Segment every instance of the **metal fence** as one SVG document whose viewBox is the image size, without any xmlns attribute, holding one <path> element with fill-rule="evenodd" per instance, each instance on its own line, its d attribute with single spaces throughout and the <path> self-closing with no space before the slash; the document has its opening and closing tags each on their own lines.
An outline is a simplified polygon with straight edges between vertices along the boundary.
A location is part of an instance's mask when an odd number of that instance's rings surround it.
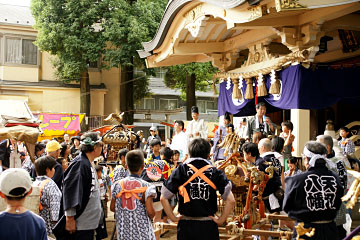
<svg viewBox="0 0 360 240">
<path fill-rule="evenodd" d="M 99 116 L 90 116 L 88 119 L 88 124 L 89 130 L 95 129 L 100 127 L 103 126 L 104 116 L 103 116 L 97 115 Z"/>
</svg>

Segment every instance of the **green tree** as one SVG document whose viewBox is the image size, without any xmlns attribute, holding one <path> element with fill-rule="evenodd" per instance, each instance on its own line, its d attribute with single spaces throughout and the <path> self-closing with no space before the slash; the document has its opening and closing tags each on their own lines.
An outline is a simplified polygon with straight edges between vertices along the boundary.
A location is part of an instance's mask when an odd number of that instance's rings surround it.
<svg viewBox="0 0 360 240">
<path fill-rule="evenodd" d="M 153 74 L 153 70 L 145 68 L 145 64 L 144 59 L 140 59 L 137 50 L 143 48 L 141 43 L 151 40 L 155 35 L 161 20 L 162 15 L 167 4 L 167 0 L 115 0 L 112 3 L 111 9 L 122 6 L 115 11 L 110 12 L 111 16 L 110 20 L 106 22 L 106 36 L 111 44 L 109 48 L 105 53 L 104 58 L 108 64 L 108 67 L 115 67 L 120 66 L 122 75 L 121 78 L 121 110 L 125 112 L 124 118 L 126 123 L 133 123 L 133 118 L 134 100 L 139 99 L 145 94 L 143 86 L 144 82 L 134 81 L 136 78 L 134 72 L 135 68 L 143 70 L 148 74 Z"/>
<path fill-rule="evenodd" d="M 181 90 L 181 97 L 186 100 L 186 104 L 187 120 L 191 120 L 191 107 L 196 105 L 196 100 L 195 91 L 207 91 L 212 83 L 213 75 L 219 70 L 212 66 L 210 62 L 205 63 L 192 63 L 180 65 L 177 65 L 169 67 L 164 80 L 166 86 L 173 88 L 177 88 Z"/>
<path fill-rule="evenodd" d="M 150 40 L 154 36 L 166 5 L 166 0 L 158 0 L 154 1 L 148 0 L 69 0 L 65 1 L 47 0 L 32 0 L 31 10 L 36 22 L 34 27 L 39 31 L 36 43 L 40 50 L 48 52 L 56 57 L 53 63 L 56 69 L 56 76 L 63 81 L 80 81 L 81 102 L 80 111 L 90 115 L 90 92 L 88 72 L 89 64 L 98 61 L 100 57 L 104 57 L 103 67 L 121 67 L 121 110 L 127 112 L 133 110 L 133 100 L 134 84 L 139 98 L 148 89 L 145 77 L 134 78 L 134 67 L 144 67 L 144 61 L 138 57 L 136 50 L 141 48 L 141 42 Z M 126 122 L 131 123 L 133 118 L 131 113 Z M 141 82 L 133 84 L 137 80 Z"/>
<path fill-rule="evenodd" d="M 80 87 L 81 100 L 80 111 L 90 116 L 90 92 L 88 70 L 89 64 L 98 61 L 100 57 L 104 54 L 107 40 L 104 34 L 104 22 L 107 21 L 109 16 L 108 11 L 111 0 L 104 0 L 100 1 L 96 0 L 70 0 L 66 1 L 46 0 L 32 0 L 31 6 L 31 10 L 36 22 L 35 27 L 38 31 L 36 43 L 40 50 L 48 52 L 56 57 L 53 63 L 56 69 L 56 76 L 63 81 L 80 81 Z"/>
</svg>

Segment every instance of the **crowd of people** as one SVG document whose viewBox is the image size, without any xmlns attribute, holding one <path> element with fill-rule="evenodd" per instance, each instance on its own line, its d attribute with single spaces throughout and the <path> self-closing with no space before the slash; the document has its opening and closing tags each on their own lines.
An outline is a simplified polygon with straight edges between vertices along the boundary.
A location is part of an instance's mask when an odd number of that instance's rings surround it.
<svg viewBox="0 0 360 240">
<path fill-rule="evenodd" d="M 293 238 L 296 239 L 295 225 L 303 223 L 305 228 L 315 228 L 314 236 L 301 236 L 306 239 L 344 239 L 347 234 L 345 227 L 347 213 L 351 217 L 351 211 L 347 210 L 341 200 L 353 180 L 345 170 L 351 168 L 359 172 L 359 160 L 353 158 L 354 145 L 348 137 L 349 131 L 346 127 L 340 129 L 341 140 L 336 144 L 331 136 L 321 135 L 314 141 L 309 141 L 304 148 L 302 159 L 292 156 L 294 137 L 293 132 L 294 125 L 289 121 L 282 122 L 279 136 L 275 135 L 276 126 L 266 114 L 266 106 L 260 102 L 256 107 L 256 115 L 248 119 L 244 117 L 238 126 L 233 126 L 230 114 L 226 113 L 222 124 L 215 133 L 214 139 L 208 139 L 208 130 L 205 121 L 199 117 L 198 107 L 192 107 L 192 121 L 185 127 L 183 120 L 175 121 L 173 138 L 162 142 L 155 127 L 149 128 L 150 135 L 142 148 L 133 150 L 123 149 L 118 152 L 118 165 L 113 169 L 106 161 L 107 148 L 98 132 L 89 132 L 71 138 L 65 133 L 63 143 L 56 139 L 39 142 L 35 147 L 35 162 L 31 161 L 23 143 L 11 139 L 0 142 L 0 196 L 7 202 L 7 209 L 0 213 L 0 239 L 91 239 L 103 239 L 107 237 L 106 222 L 109 210 L 114 212 L 117 236 L 118 239 L 155 239 L 153 223 L 160 222 L 177 222 L 177 239 L 219 239 L 218 227 L 225 223 L 235 204 L 235 200 L 232 191 L 233 185 L 222 170 L 214 167 L 227 158 L 221 145 L 227 134 L 239 134 L 241 144 L 238 150 L 245 162 L 263 172 L 270 166 L 274 167 L 273 177 L 268 181 L 262 195 L 266 209 L 270 213 L 287 213 L 295 222 L 279 221 L 279 227 L 283 230 L 294 230 Z M 32 187 L 38 187 L 40 191 L 39 215 L 35 215 L 24 207 L 24 199 L 31 194 Z M 20 155 L 23 169 L 9 169 L 10 156 L 16 147 Z M 224 201 L 224 208 L 218 217 L 218 193 Z"/>
</svg>

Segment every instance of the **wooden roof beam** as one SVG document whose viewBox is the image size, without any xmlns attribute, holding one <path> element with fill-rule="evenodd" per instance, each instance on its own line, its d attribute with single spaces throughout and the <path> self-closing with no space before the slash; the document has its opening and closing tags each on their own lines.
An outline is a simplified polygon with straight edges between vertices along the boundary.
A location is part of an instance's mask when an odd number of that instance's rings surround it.
<svg viewBox="0 0 360 240">
<path fill-rule="evenodd" d="M 337 7 L 330 7 L 315 9 L 304 13 L 298 16 L 298 25 L 303 25 L 309 23 L 315 22 L 324 23 L 325 21 L 329 21 L 360 10 L 360 4 L 359 2 L 355 2 L 355 3 L 336 6 Z"/>
<path fill-rule="evenodd" d="M 180 55 L 199 54 L 206 54 L 216 52 L 223 52 L 224 50 L 224 43 L 220 42 L 211 42 L 207 43 L 179 43 L 177 47 L 175 48 L 174 49 L 174 55 Z"/>
<path fill-rule="evenodd" d="M 224 41 L 224 51 L 226 52 L 235 50 L 239 50 L 246 49 L 249 45 L 254 43 L 255 42 L 262 41 L 266 39 L 272 39 L 278 37 L 277 33 L 276 32 L 277 30 L 273 28 L 264 28 L 266 29 L 262 29 L 250 30 L 246 32 L 231 38 Z"/>
<path fill-rule="evenodd" d="M 171 66 L 180 64 L 184 64 L 192 62 L 208 62 L 212 60 L 212 58 L 211 57 L 204 54 L 200 54 L 198 55 L 194 55 L 178 56 L 174 58 L 168 58 L 160 62 L 155 62 L 153 56 L 150 57 L 145 59 L 147 68 L 162 67 L 167 66 Z"/>
<path fill-rule="evenodd" d="M 344 53 L 341 48 L 340 49 L 329 52 L 322 53 L 320 54 L 315 56 L 314 61 L 316 63 L 323 63 L 336 61 L 340 60 L 354 57 L 359 56 L 360 52 L 360 50 L 354 51 L 355 52 Z"/>
<path fill-rule="evenodd" d="M 209 33 L 205 41 L 206 43 L 210 41 L 211 38 L 218 28 L 219 28 L 220 24 L 216 24 Z"/>
<path fill-rule="evenodd" d="M 339 29 L 351 30 L 360 31 L 360 15 L 358 14 L 350 14 L 340 18 L 332 20 L 327 22 L 322 25 L 322 29 L 327 32 Z"/>
</svg>

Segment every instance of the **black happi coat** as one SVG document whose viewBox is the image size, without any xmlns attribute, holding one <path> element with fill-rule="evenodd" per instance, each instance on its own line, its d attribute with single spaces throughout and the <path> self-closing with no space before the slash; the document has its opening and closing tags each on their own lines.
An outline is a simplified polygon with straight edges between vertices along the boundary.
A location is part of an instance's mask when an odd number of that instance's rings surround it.
<svg viewBox="0 0 360 240">
<path fill-rule="evenodd" d="M 53 232 L 57 239 L 61 240 L 65 240 L 72 239 L 71 236 L 67 230 L 65 230 L 66 220 L 65 216 L 62 212 L 71 208 L 75 208 L 76 212 L 75 219 L 81 215 L 85 209 L 88 203 L 90 195 L 92 182 L 92 177 L 91 166 L 90 162 L 87 157 L 85 153 L 80 153 L 70 164 L 64 173 L 64 178 L 62 188 L 62 203 L 60 211 L 60 216 L 62 216 L 57 223 L 53 230 Z"/>
<path fill-rule="evenodd" d="M 293 218 L 299 222 L 304 222 L 306 227 L 315 227 L 315 235 L 311 238 L 304 236 L 302 237 L 306 239 L 337 239 L 337 231 L 335 223 L 325 223 L 317 224 L 313 222 L 322 221 L 333 221 L 341 204 L 341 199 L 344 190 L 337 174 L 327 168 L 324 160 L 318 160 L 314 167 L 310 167 L 307 171 L 298 175 L 285 178 L 285 193 L 283 205 L 284 211 L 288 213 L 289 217 Z"/>
<path fill-rule="evenodd" d="M 75 218 L 79 217 L 82 213 L 86 207 L 89 200 L 91 188 L 92 180 L 91 164 L 85 153 L 80 153 L 70 164 L 64 173 L 63 190 L 63 206 L 64 210 L 72 208 L 76 208 L 76 214 Z"/>
<path fill-rule="evenodd" d="M 179 213 L 186 216 L 197 217 L 204 217 L 213 216 L 217 211 L 217 199 L 216 190 L 202 180 L 198 177 L 185 186 L 190 198 L 190 202 L 184 204 L 184 198 L 180 195 L 178 195 L 179 199 Z M 186 163 L 188 162 L 198 169 L 210 164 L 206 159 L 196 159 L 191 161 L 192 162 L 187 161 L 176 169 L 172 173 L 168 180 L 163 184 L 167 189 L 174 194 L 178 194 L 178 187 L 182 185 L 194 174 L 190 167 Z M 205 171 L 204 175 L 210 179 L 214 184 L 221 195 L 223 195 L 226 186 L 229 182 L 224 173 L 216 168 L 212 167 Z"/>
</svg>

